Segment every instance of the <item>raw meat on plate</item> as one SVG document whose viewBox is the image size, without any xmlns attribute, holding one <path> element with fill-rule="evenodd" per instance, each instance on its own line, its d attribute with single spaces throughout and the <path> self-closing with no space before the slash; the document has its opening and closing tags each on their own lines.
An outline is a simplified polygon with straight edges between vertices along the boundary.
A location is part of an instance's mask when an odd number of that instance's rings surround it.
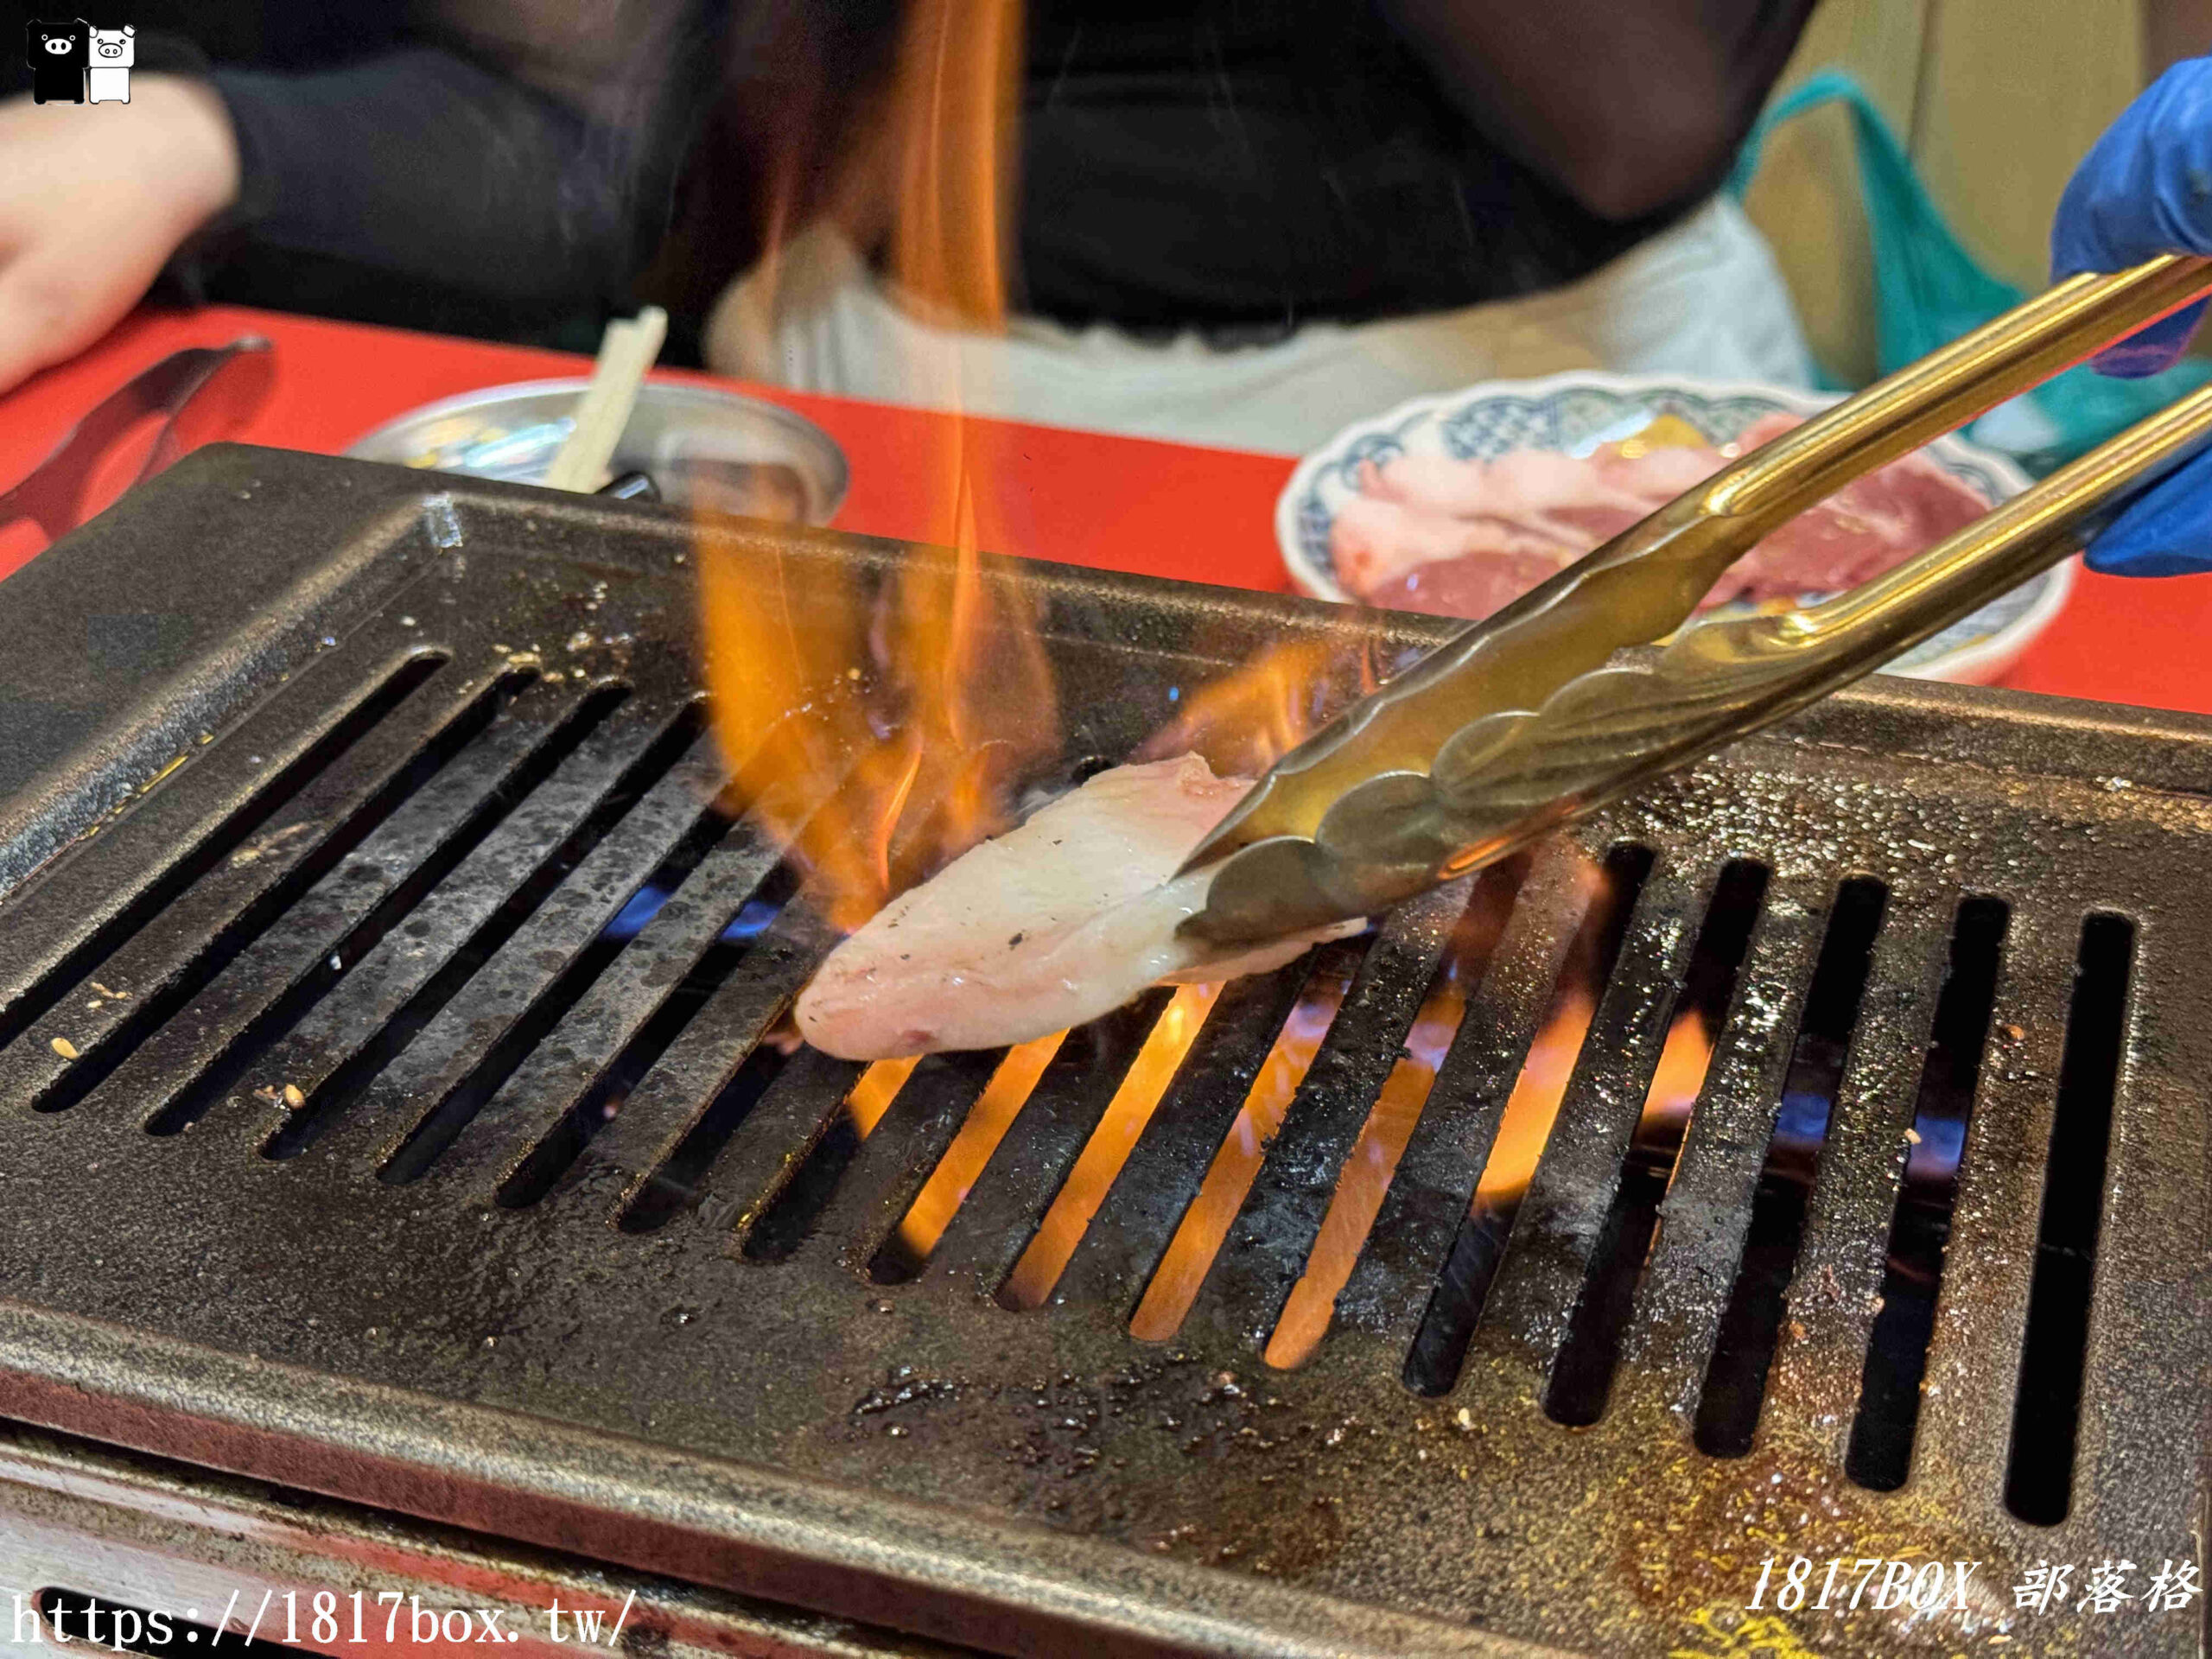
<svg viewBox="0 0 2212 1659">
<path fill-rule="evenodd" d="M 1477 619 L 1491 614 L 1749 451 L 1800 423 L 1800 416 L 1777 413 L 1752 424 L 1727 451 L 1700 445 L 1658 445 L 1632 454 L 1611 445 L 1583 458 L 1546 450 L 1515 451 L 1487 461 L 1411 454 L 1359 468 L 1359 493 L 1339 508 L 1332 529 L 1332 551 L 1340 582 L 1357 597 L 1376 606 Z M 1990 504 L 1924 454 L 1915 454 L 1859 479 L 1767 537 L 1726 573 L 1700 603 L 1703 610 L 1738 599 L 1757 601 L 1841 591 L 1876 576 L 1981 516 Z"/>
</svg>

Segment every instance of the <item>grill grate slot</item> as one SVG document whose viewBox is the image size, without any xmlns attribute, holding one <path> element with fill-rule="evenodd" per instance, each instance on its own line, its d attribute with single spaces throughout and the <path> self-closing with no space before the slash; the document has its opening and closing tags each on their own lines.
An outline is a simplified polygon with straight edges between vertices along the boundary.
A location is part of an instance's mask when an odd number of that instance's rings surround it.
<svg viewBox="0 0 2212 1659">
<path fill-rule="evenodd" d="M 1020 1114 L 1024 1113 L 1071 1032 L 1046 1036 L 1011 1048 L 893 1230 L 869 1262 L 869 1276 L 875 1284 L 908 1283 L 919 1275 L 963 1203 Z"/>
<path fill-rule="evenodd" d="M 779 1199 L 780 1223 L 801 1241 L 810 1239 L 855 1267 L 867 1261 L 895 1230 L 896 1222 L 911 1208 L 931 1170 L 947 1153 L 961 1126 L 1004 1075 L 1008 1089 L 1027 1063 L 1011 1050 L 931 1056 L 920 1063 L 872 1127 L 849 1118 L 855 1128 L 864 1130 L 841 1179 L 830 1183 L 811 1214 L 791 1199 Z"/>
<path fill-rule="evenodd" d="M 2134 925 L 2119 915 L 2090 916 L 2083 926 L 2060 1075 L 2008 1466 L 2005 1503 L 2015 1516 L 2041 1526 L 2065 1520 L 2070 1508 L 2100 1222 L 2106 1197 L 2109 1143 L 2126 1026 L 2134 944 Z"/>
<path fill-rule="evenodd" d="M 1859 1408 L 1845 1461 L 1851 1480 L 1875 1491 L 1896 1491 L 1907 1479 L 1920 1408 L 1920 1395 L 1964 1148 L 1992 1016 L 2010 906 L 1993 898 L 1972 898 L 1960 905 L 1952 940 L 1950 963 L 1938 1001 L 1890 1234 L 1880 1309 L 1871 1330 Z"/>
<path fill-rule="evenodd" d="M 616 1224 L 625 1234 L 641 1235 L 654 1232 L 699 1202 L 708 1173 L 730 1140 L 784 1074 L 793 1052 L 772 1041 L 757 1045 L 667 1156 L 645 1179 L 623 1205 Z"/>
<path fill-rule="evenodd" d="M 1188 1207 L 1184 1211 L 1131 1318 L 1130 1332 L 1140 1340 L 1165 1341 L 1181 1327 L 1278 1133 L 1351 996 L 1364 952 L 1359 944 L 1350 942 L 1319 950 L 1313 969 L 1208 1165 Z"/>
<path fill-rule="evenodd" d="M 319 781 L 447 664 L 442 653 L 428 652 L 411 658 L 356 703 L 303 752 L 281 769 L 188 854 L 171 862 L 133 899 L 0 1011 L 0 1050 L 3 1050 L 96 969 L 182 899 L 195 885 L 245 850 L 255 832 Z M 301 820 L 287 830 L 286 839 L 298 840 Z M 29 937 L 29 926 L 19 917 L 16 922 Z"/>
<path fill-rule="evenodd" d="M 518 721 L 506 732 L 495 724 L 482 739 L 487 765 L 471 766 L 467 751 L 409 804 L 423 809 L 413 822 L 396 813 L 379 836 L 366 842 L 202 994 L 183 1041 L 195 1044 L 210 1026 L 221 1033 L 210 1057 L 183 1087 L 173 1090 L 145 1122 L 149 1133 L 165 1136 L 188 1128 L 228 1093 L 260 1055 L 319 1005 L 349 969 L 368 956 L 575 752 L 628 694 L 612 686 L 550 716 L 543 728 Z M 163 1033 L 133 1057 L 121 1076 L 143 1075 L 150 1051 L 179 1048 Z M 463 810 L 457 823 L 445 816 L 454 806 Z"/>
<path fill-rule="evenodd" d="M 1661 1205 L 1669 1192 L 1760 911 L 1770 873 L 1763 865 L 1737 860 L 1724 868 L 1694 946 L 1678 1003 L 1630 1138 L 1618 1180 L 1544 1396 L 1544 1412 L 1554 1421 L 1573 1427 L 1594 1423 L 1603 1414 L 1638 1284 L 1659 1229 Z"/>
<path fill-rule="evenodd" d="M 1793 1281 L 1805 1289 L 1789 1301 L 1789 1315 L 1803 1327 L 1776 1345 L 1761 1419 L 1777 1414 L 1810 1435 L 1825 1459 L 1840 1468 L 1857 1412 L 1869 1338 L 1880 1305 L 1887 1236 L 1893 1222 L 1907 1131 L 1912 1123 L 1956 919 L 1957 893 L 1901 878 L 1891 882 L 1891 896 L 1875 938 L 1872 962 L 1822 1154 L 1822 1178 L 1809 1194 Z"/>
<path fill-rule="evenodd" d="M 695 1196 L 708 1191 L 715 1160 L 701 1122 L 723 1101 L 726 1115 L 741 1104 L 743 1090 L 723 1100 L 761 1047 L 789 1041 L 782 1028 L 787 1008 L 823 950 L 825 929 L 803 895 L 794 896 L 797 876 L 781 866 L 728 924 L 698 967 L 694 985 L 682 985 L 644 1027 L 622 1071 L 643 1062 L 642 1074 L 626 1095 L 608 1091 L 597 1112 L 565 1112 L 537 1141 L 504 1187 L 518 1199 L 531 1202 L 520 1177 L 539 1183 L 539 1197 L 551 1196 L 554 1183 L 613 1224 L 689 1141 L 692 1156 L 704 1159 L 691 1183 Z M 682 1025 L 654 1057 L 655 1021 L 674 1022 L 680 1014 Z M 548 1176 L 547 1155 L 571 1160 Z"/>
<path fill-rule="evenodd" d="M 1028 1248 L 1044 1216 L 1111 1113 L 1138 1121 L 1148 1114 L 1212 1000 L 1207 988 L 1157 988 L 1125 1007 L 1068 1034 L 1034 1087 L 1018 1119 L 977 1177 L 973 1190 L 950 1220 L 942 1243 L 929 1259 L 938 1271 L 971 1278 L 987 1291 L 1003 1283 L 1017 1255 Z M 1116 1105 L 1125 1098 L 1143 1097 L 1141 1109 Z"/>
<path fill-rule="evenodd" d="M 818 925 L 803 906 L 786 902 L 796 881 L 780 869 L 755 897 L 778 909 L 772 922 L 755 934 L 725 926 L 611 1062 L 536 1140 L 526 1154 L 498 1185 L 497 1202 L 505 1208 L 525 1208 L 542 1200 L 607 1126 L 626 1113 L 649 1134 L 677 1110 L 697 1103 L 702 1110 L 767 1030 L 803 981 Z"/>
<path fill-rule="evenodd" d="M 405 1184 L 421 1177 L 552 1031 L 566 1028 L 569 1016 L 614 963 L 705 863 L 694 886 L 711 895 L 734 885 L 750 892 L 764 860 L 716 854 L 736 823 L 717 801 L 695 810 L 696 791 L 705 792 L 710 773 L 677 772 L 634 815 L 647 826 L 633 845 L 625 835 L 588 862 L 571 886 L 605 889 L 615 895 L 610 909 L 556 915 L 525 931 L 507 950 L 518 961 L 501 973 L 524 1006 L 518 1014 L 489 1033 L 470 1017 L 441 1020 L 451 1027 L 417 1045 L 397 1068 L 379 1077 L 354 1114 L 366 1136 L 383 1122 L 412 1117 L 412 1126 L 381 1159 L 378 1174 L 387 1183 Z M 701 906 L 709 914 L 719 913 L 710 895 Z M 665 828 L 684 825 L 671 844 Z M 736 876 L 734 883 L 715 879 L 727 869 Z M 548 958 L 562 962 L 557 970 L 547 971 Z"/>
<path fill-rule="evenodd" d="M 1239 1347 L 1273 1331 L 1313 1249 L 1356 1139 L 1396 1066 L 1460 918 L 1470 907 L 1473 882 L 1463 879 L 1401 907 L 1385 920 L 1359 966 L 1358 974 L 1273 1136 L 1262 1141 L 1260 1167 L 1251 1179 L 1187 1319 L 1195 1329 L 1222 1334 Z"/>
<path fill-rule="evenodd" d="M 1474 990 L 1335 1311 L 1336 1318 L 1377 1338 L 1387 1351 L 1402 1356 L 1408 1351 L 1472 1199 L 1497 1128 L 1563 972 L 1592 896 L 1592 863 L 1578 849 L 1556 842 L 1531 858 L 1491 964 Z"/>
<path fill-rule="evenodd" d="M 244 855 L 249 869 L 268 858 L 283 871 L 166 972 L 157 963 L 187 932 L 143 933 L 122 946 L 98 971 L 122 985 L 139 988 L 96 1039 L 77 1045 L 83 1058 L 66 1068 L 24 1078 L 35 1090 L 33 1106 L 44 1112 L 63 1111 L 84 1101 L 141 1052 L 142 1046 L 281 928 L 300 903 L 340 872 L 492 728 L 503 710 L 531 683 L 531 676 L 520 672 L 498 677 L 420 744 L 405 741 L 407 752 L 330 833 L 309 847 L 310 830 L 294 836 L 289 830 L 314 821 L 302 817 L 255 847 L 242 847 L 230 855 L 235 869 Z M 187 929 L 201 919 L 193 888 L 177 900 L 171 920 Z"/>
<path fill-rule="evenodd" d="M 755 899 L 779 905 L 791 885 L 779 874 L 776 850 L 742 824 L 734 827 L 712 807 L 695 823 L 693 831 L 556 979 L 517 1031 L 419 1123 L 382 1171 L 386 1181 L 412 1182 L 436 1171 L 461 1187 L 499 1180 L 514 1153 L 507 1140 L 518 1118 L 539 1118 L 533 1142 L 575 1112 L 675 990 L 685 988 L 686 1005 L 696 1007 L 696 979 L 726 977 L 755 931 L 733 929 Z M 670 879 L 702 843 L 713 843 L 688 876 Z M 560 1042 L 542 1040 L 557 1028 Z"/>
<path fill-rule="evenodd" d="M 720 1175 L 726 1190 L 737 1199 L 729 1216 L 731 1242 L 741 1260 L 754 1229 L 807 1160 L 818 1139 L 852 1109 L 853 1097 L 870 1067 L 834 1058 L 810 1046 L 801 1046 L 748 1116 L 746 1133 L 731 1147 Z M 890 1089 L 879 1087 L 872 1102 L 864 1096 L 861 1109 L 873 1121 L 889 1103 Z"/>
<path fill-rule="evenodd" d="M 868 1136 L 895 1106 L 914 1073 L 931 1063 L 925 1061 L 878 1063 L 866 1070 L 841 1096 L 834 1111 L 817 1123 L 777 1184 L 762 1196 L 741 1232 L 741 1250 L 744 1259 L 760 1263 L 787 1261 L 805 1241 Z M 939 1091 L 945 1086 L 944 1060 L 931 1069 Z M 987 1072 L 998 1056 L 986 1054 L 980 1068 Z M 956 1089 L 961 1079 L 957 1071 L 950 1080 Z"/>
<path fill-rule="evenodd" d="M 1164 1012 L 1132 1075 L 1151 1086 L 1119 1090 L 996 1294 L 1001 1306 L 1012 1309 L 1037 1308 L 1049 1298 L 1084 1304 L 1103 1303 L 1118 1313 L 1132 1308 L 1166 1248 L 1169 1234 L 1198 1192 L 1205 1168 L 1265 1061 L 1317 963 L 1311 954 L 1275 972 L 1232 982 L 1212 998 L 1187 987 Z"/>
<path fill-rule="evenodd" d="M 1517 857 L 1486 871 L 1478 879 L 1407 1038 L 1340 1171 L 1313 1249 L 1268 1340 L 1262 1357 L 1277 1369 L 1292 1369 L 1308 1361 L 1325 1336 L 1338 1297 L 1350 1277 L 1462 1023 L 1471 990 L 1481 982 L 1508 924 L 1529 866 L 1526 857 Z"/>
<path fill-rule="evenodd" d="M 1708 1455 L 1727 1458 L 1748 1454 L 1753 1441 L 1805 1223 L 1872 961 L 1873 946 L 1887 901 L 1887 888 L 1869 878 L 1854 878 L 1839 888 L 1811 981 L 1783 1088 L 1781 1103 L 1756 1187 L 1742 1255 L 1700 1393 L 1694 1435 L 1696 1446 Z"/>
<path fill-rule="evenodd" d="M 1609 851 L 1562 963 L 1548 1011 L 1534 1036 L 1486 1154 L 1487 1158 L 1407 1352 L 1402 1372 L 1405 1386 L 1424 1395 L 1444 1395 L 1455 1383 L 1477 1325 L 1488 1302 L 1529 1183 L 1576 1069 L 1599 1001 L 1621 957 L 1631 918 L 1655 861 L 1648 848 L 1625 843 Z"/>
<path fill-rule="evenodd" d="M 578 773 L 562 791 L 563 773 L 556 772 L 469 861 L 456 868 L 447 884 L 353 970 L 353 984 L 373 986 L 372 995 L 328 998 L 321 1020 L 304 1020 L 253 1065 L 276 1086 L 289 1080 L 306 1098 L 262 1144 L 264 1157 L 297 1156 L 443 1010 L 518 932 L 701 736 L 704 715 L 695 703 L 668 721 L 646 714 L 639 723 L 663 726 L 639 753 L 633 753 L 637 732 L 624 721 L 612 721 L 569 761 Z M 444 938 L 466 927 L 497 899 L 496 905 L 425 980 L 416 963 L 434 958 Z M 565 836 L 556 839 L 560 823 L 595 791 L 603 791 Z M 533 856 L 538 861 L 518 884 L 513 872 Z M 489 864 L 469 889 L 465 885 L 474 863 Z"/>
<path fill-rule="evenodd" d="M 720 807 L 696 805 L 720 780 L 709 744 L 702 741 L 640 798 L 538 908 L 498 944 L 482 939 L 482 976 L 467 998 L 450 998 L 414 1033 L 324 1109 L 294 1116 L 298 1129 L 263 1149 L 285 1158 L 327 1139 L 334 1157 L 377 1159 L 386 1179 L 412 1179 L 588 988 L 629 938 L 615 926 L 644 881 L 680 881 L 731 826 Z M 389 1145 L 395 1130 L 405 1130 L 397 1149 Z M 640 770 L 660 763 L 652 753 Z"/>
</svg>

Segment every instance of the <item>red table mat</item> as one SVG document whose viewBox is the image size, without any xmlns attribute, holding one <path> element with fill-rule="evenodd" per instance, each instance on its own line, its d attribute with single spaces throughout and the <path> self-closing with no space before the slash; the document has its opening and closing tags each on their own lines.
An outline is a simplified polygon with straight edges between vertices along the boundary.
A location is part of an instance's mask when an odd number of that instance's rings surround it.
<svg viewBox="0 0 2212 1659">
<path fill-rule="evenodd" d="M 986 420 L 958 423 L 942 414 L 849 399 L 796 394 L 675 370 L 656 377 L 720 384 L 782 404 L 815 421 L 842 446 L 852 466 L 852 488 L 837 524 L 861 532 L 944 543 L 953 538 L 952 507 L 943 483 L 950 444 L 969 445 L 978 537 L 984 547 L 1031 557 L 1236 586 L 1287 589 L 1273 535 L 1273 505 L 1294 465 L 1288 458 Z M 140 310 L 92 350 L 0 397 L 0 489 L 28 473 L 93 404 L 168 352 L 257 332 L 275 342 L 275 378 L 269 398 L 233 438 L 257 443 L 336 454 L 369 429 L 419 404 L 480 387 L 589 371 L 581 356 L 232 308 Z M 2212 576 L 2129 582 L 2084 573 L 2066 610 L 2005 680 L 2018 689 L 2212 714 Z M 35 554 L 35 535 L 0 530 L 0 577 Z"/>
</svg>

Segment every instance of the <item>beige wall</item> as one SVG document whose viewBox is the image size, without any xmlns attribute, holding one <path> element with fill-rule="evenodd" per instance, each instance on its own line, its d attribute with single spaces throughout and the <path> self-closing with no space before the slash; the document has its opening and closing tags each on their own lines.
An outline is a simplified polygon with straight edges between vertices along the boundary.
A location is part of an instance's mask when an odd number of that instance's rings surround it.
<svg viewBox="0 0 2212 1659">
<path fill-rule="evenodd" d="M 1784 89 L 1817 68 L 1842 67 L 1866 86 L 1909 147 L 1933 197 L 1971 251 L 1998 274 L 2030 289 L 2042 284 L 2050 214 L 2075 161 L 2141 85 L 2145 0 L 1823 0 L 1781 86 Z M 1873 372 L 1870 268 L 1845 117 L 1828 110 L 1801 119 L 1774 141 L 1747 206 L 1774 245 L 1796 297 L 1816 354 L 1832 372 L 1859 383 Z"/>
</svg>

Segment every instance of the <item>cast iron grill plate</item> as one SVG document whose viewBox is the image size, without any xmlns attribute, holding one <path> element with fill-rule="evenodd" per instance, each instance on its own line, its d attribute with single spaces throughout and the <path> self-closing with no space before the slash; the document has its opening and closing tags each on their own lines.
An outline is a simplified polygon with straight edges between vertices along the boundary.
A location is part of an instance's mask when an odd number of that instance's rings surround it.
<svg viewBox="0 0 2212 1659">
<path fill-rule="evenodd" d="M 1128 1321 L 1313 962 L 1225 992 L 1046 1304 L 1013 1313 L 995 1299 L 1164 998 L 1071 1035 L 918 1273 L 883 1284 L 869 1267 L 990 1076 L 995 1056 L 927 1060 L 842 1165 L 821 1154 L 859 1068 L 760 1045 L 829 940 L 759 835 L 711 804 L 724 774 L 695 699 L 685 524 L 657 512 L 227 445 L 201 452 L 0 586 L 0 1407 L 10 1415 L 158 1453 L 1008 1653 L 1721 1651 L 1769 1555 L 1982 1560 L 1967 1616 L 1782 1614 L 1804 1643 L 1834 1653 L 1977 1650 L 1994 1636 L 2131 1653 L 2196 1652 L 2202 1614 L 2018 1613 L 2009 1586 L 2036 1562 L 2196 1559 L 2206 1498 L 2208 1084 L 2212 1075 L 2212 728 L 2191 719 L 1878 680 L 1545 845 L 1523 870 L 1326 1340 L 1302 1369 L 1270 1369 L 1261 1352 L 1470 892 L 1410 905 L 1337 959 L 1350 988 L 1188 1316 L 1170 1342 L 1137 1342 Z M 1064 772 L 1128 753 L 1188 687 L 1293 634 L 1402 653 L 1440 636 L 1433 622 L 1037 565 L 1025 570 L 1071 715 Z M 1472 1328 L 1421 1392 L 1408 1374 L 1503 1109 L 1608 860 L 1637 874 L 1564 1101 Z M 1699 1405 L 1743 1259 L 1784 1096 L 1822 1064 L 1839 1074 L 1745 1455 L 1698 1450 Z M 1942 1244 L 1923 1386 L 1890 1491 L 1852 1446 L 1892 1239 Z M 1718 1040 L 1676 1160 L 1636 1128 L 1670 1023 L 1712 994 Z M 1800 1039 L 1840 893 L 1881 897 L 1842 1039 Z M 873 579 L 907 550 L 848 537 L 733 527 L 716 532 L 812 580 Z M 1942 1089 L 1967 1124 L 1955 1192 L 1899 1185 Z M 2025 1344 L 2080 1401 L 2013 1430 Z M 1589 1371 L 1586 1319 L 1607 1297 L 1615 1363 Z M 2021 1520 L 2023 1471 L 2059 1520 Z M 1637 1192 L 1651 1243 L 1621 1243 Z M 2037 1425 L 2079 1421 L 2070 1458 Z"/>
</svg>

